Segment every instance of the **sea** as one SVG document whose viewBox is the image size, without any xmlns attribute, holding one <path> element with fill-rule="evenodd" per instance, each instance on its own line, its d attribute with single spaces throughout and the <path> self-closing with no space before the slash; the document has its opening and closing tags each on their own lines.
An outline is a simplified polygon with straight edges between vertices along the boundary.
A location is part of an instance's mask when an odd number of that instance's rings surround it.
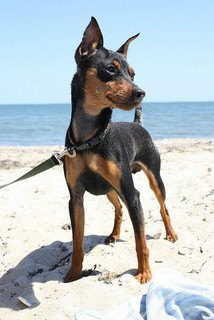
<svg viewBox="0 0 214 320">
<path fill-rule="evenodd" d="M 67 128 L 70 122 L 71 108 L 71 104 L 19 104 L 17 105 L 0 105 L 0 145 L 5 146 L 31 146 L 54 145 L 63 145 Z M 143 114 L 143 125 L 149 132 L 153 139 L 184 138 L 214 138 L 214 102 L 145 102 L 142 104 Z M 134 118 L 134 111 L 123 111 L 118 109 L 113 111 L 113 121 L 119 121 L 132 122 Z"/>
</svg>

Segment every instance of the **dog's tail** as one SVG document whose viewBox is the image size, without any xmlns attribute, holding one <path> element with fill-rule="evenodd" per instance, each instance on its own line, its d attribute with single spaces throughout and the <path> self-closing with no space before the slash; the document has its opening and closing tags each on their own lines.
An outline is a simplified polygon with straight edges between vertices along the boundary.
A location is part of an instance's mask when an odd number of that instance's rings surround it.
<svg viewBox="0 0 214 320">
<path fill-rule="evenodd" d="M 140 106 L 135 109 L 135 113 L 134 122 L 136 122 L 140 124 L 141 125 L 143 125 L 143 114 L 142 107 Z"/>
</svg>

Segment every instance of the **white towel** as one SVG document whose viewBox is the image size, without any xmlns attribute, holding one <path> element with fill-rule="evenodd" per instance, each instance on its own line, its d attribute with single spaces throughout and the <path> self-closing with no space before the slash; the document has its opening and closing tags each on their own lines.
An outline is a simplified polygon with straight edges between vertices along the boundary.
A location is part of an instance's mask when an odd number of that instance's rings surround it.
<svg viewBox="0 0 214 320">
<path fill-rule="evenodd" d="M 142 297 L 131 297 L 109 313 L 103 314 L 93 309 L 85 308 L 80 310 L 75 313 L 76 320 L 143 320 L 214 320 L 214 287 L 202 285 L 186 278 L 180 274 L 174 271 L 166 269 L 156 273 L 149 286 L 147 294 Z"/>
</svg>

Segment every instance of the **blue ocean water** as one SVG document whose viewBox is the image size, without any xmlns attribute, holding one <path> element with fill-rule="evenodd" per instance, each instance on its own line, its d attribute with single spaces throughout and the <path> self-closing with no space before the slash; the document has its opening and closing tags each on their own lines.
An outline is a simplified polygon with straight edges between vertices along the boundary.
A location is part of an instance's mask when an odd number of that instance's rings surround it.
<svg viewBox="0 0 214 320">
<path fill-rule="evenodd" d="M 0 105 L 0 145 L 20 145 L 24 146 L 33 145 L 53 145 L 64 144 L 64 139 L 66 131 L 70 121 L 71 108 L 70 104 L 45 104 L 31 105 Z M 143 103 L 143 125 L 149 132 L 153 139 L 174 138 L 178 137 L 183 138 L 214 138 L 214 102 L 169 102 L 167 103 Z M 134 111 L 128 112 L 118 110 L 113 111 L 113 121 L 133 121 L 134 117 Z"/>
</svg>

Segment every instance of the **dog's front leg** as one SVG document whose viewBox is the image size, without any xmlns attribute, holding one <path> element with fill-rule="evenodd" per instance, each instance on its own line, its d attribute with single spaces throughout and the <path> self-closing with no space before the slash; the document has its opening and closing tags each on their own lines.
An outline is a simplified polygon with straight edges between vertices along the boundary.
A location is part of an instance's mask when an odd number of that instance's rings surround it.
<svg viewBox="0 0 214 320">
<path fill-rule="evenodd" d="M 149 251 L 146 243 L 145 226 L 143 210 L 140 201 L 139 193 L 134 187 L 128 190 L 128 194 L 124 195 L 126 201 L 125 203 L 129 212 L 133 227 L 135 236 L 136 249 L 138 264 L 138 268 L 135 277 L 142 284 L 149 281 L 151 278 L 151 272 L 149 264 Z"/>
<path fill-rule="evenodd" d="M 147 247 L 146 241 L 144 219 L 143 211 L 141 205 L 139 197 L 139 192 L 135 189 L 129 164 L 128 160 L 126 156 L 118 161 L 107 160 L 98 155 L 93 155 L 93 159 L 91 155 L 87 158 L 88 165 L 92 171 L 99 173 L 114 189 L 124 203 L 127 207 L 130 215 L 134 230 L 135 236 L 137 257 L 138 263 L 138 267 L 136 275 L 136 279 L 141 283 L 148 282 L 151 278 L 151 272 L 149 264 L 149 251 Z M 120 221 L 121 211 L 116 218 L 116 228 L 113 229 L 113 233 L 117 228 L 117 236 L 119 236 Z M 113 200 L 112 196 L 110 200 Z M 111 202 L 115 202 L 115 200 Z"/>
<path fill-rule="evenodd" d="M 69 210 L 71 222 L 73 237 L 73 243 L 72 262 L 71 267 L 69 271 L 64 279 L 65 282 L 71 282 L 76 280 L 80 278 L 81 276 L 82 267 L 84 255 L 84 213 L 83 200 L 83 196 L 75 197 L 72 196 L 69 202 Z"/>
</svg>

